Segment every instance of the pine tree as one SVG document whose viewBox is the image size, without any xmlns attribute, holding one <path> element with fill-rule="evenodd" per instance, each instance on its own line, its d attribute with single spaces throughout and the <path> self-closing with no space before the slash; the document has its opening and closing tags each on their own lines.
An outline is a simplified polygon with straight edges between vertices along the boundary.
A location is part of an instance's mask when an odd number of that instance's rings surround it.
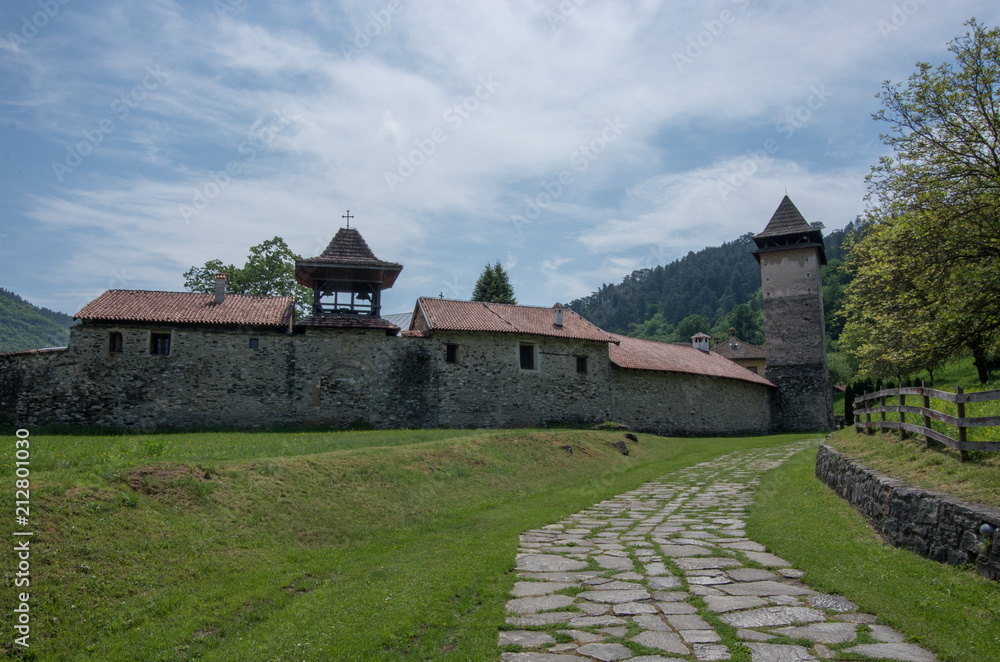
<svg viewBox="0 0 1000 662">
<path fill-rule="evenodd" d="M 510 304 L 516 304 L 514 293 L 507 273 L 498 260 L 494 265 L 487 264 L 477 282 L 472 295 L 472 301 L 477 301 Z"/>
</svg>

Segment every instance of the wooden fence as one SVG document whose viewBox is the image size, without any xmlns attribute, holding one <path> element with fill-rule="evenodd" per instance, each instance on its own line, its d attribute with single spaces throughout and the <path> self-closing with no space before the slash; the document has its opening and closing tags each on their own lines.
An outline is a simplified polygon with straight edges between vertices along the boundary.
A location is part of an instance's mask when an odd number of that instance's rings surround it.
<svg viewBox="0 0 1000 662">
<path fill-rule="evenodd" d="M 876 428 L 899 430 L 903 439 L 910 433 L 924 436 L 929 447 L 934 440 L 959 450 L 962 462 L 967 459 L 967 451 L 972 450 L 1000 451 L 1000 433 L 995 441 L 970 441 L 966 440 L 968 428 L 1000 426 L 1000 416 L 980 417 L 965 417 L 965 407 L 968 403 L 1000 400 L 999 390 L 970 393 L 964 393 L 960 386 L 955 393 L 936 390 L 923 386 L 882 390 L 874 393 L 855 396 L 855 428 L 859 431 L 864 428 L 872 435 Z M 957 404 L 957 417 L 932 409 L 930 405 L 931 398 Z M 958 428 L 958 440 L 930 427 L 932 419 Z M 922 398 L 922 406 L 907 405 L 906 396 L 916 396 Z M 922 425 L 907 422 L 907 415 L 912 415 L 918 420 L 922 419 Z M 890 398 L 898 400 L 898 405 L 886 403 Z M 887 414 L 895 414 L 891 419 L 887 419 Z M 873 421 L 873 415 L 879 416 Z"/>
</svg>

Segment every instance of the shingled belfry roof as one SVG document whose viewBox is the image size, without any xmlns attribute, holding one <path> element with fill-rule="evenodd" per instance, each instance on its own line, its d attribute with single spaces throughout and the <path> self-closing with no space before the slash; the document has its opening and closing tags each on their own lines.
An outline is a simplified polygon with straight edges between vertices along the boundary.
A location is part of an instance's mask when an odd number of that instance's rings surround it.
<svg viewBox="0 0 1000 662">
<path fill-rule="evenodd" d="M 754 252 L 755 258 L 760 259 L 757 253 L 761 251 L 778 250 L 799 246 L 818 246 L 821 264 L 826 264 L 826 260 L 822 234 L 821 230 L 809 224 L 787 195 L 785 195 L 764 230 L 753 237 L 758 250 Z"/>
<path fill-rule="evenodd" d="M 326 263 L 347 266 L 373 266 L 390 268 L 394 267 L 403 268 L 400 264 L 381 260 L 376 257 L 359 231 L 355 228 L 340 228 L 321 255 L 304 260 L 309 262 Z"/>
<path fill-rule="evenodd" d="M 340 228 L 326 248 L 319 256 L 296 260 L 296 278 L 299 283 L 307 287 L 312 287 L 313 276 L 325 280 L 362 281 L 368 280 L 382 282 L 382 290 L 391 287 L 402 268 L 402 264 L 381 260 L 376 257 L 359 231 L 355 228 Z"/>
<path fill-rule="evenodd" d="M 215 303 L 215 294 L 132 290 L 108 290 L 82 308 L 73 317 L 84 321 L 125 322 L 172 324 L 194 324 L 287 327 L 292 318 L 293 297 L 280 297 L 236 294 L 227 294 L 223 303 Z"/>
</svg>

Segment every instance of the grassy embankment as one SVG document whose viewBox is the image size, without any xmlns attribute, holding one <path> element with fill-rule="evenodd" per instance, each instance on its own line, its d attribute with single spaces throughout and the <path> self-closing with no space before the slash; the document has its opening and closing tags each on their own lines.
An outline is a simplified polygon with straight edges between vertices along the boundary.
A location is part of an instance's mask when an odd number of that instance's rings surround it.
<svg viewBox="0 0 1000 662">
<path fill-rule="evenodd" d="M 973 569 L 946 566 L 885 545 L 862 517 L 815 477 L 815 449 L 801 453 L 781 467 L 765 475 L 748 523 L 748 534 L 808 573 L 804 579 L 817 590 L 842 594 L 880 617 L 880 622 L 893 626 L 937 653 L 943 662 L 977 662 L 1000 658 L 1000 594 L 996 584 L 981 577 Z M 893 476 L 924 487 L 942 490 L 969 500 L 1000 506 L 998 497 L 1000 457 L 959 465 L 957 453 L 949 450 L 927 450 L 922 443 L 884 435 L 857 437 L 849 429 L 834 434 L 832 445 Z"/>
<path fill-rule="evenodd" d="M 670 439 L 643 435 L 626 458 L 609 446 L 619 434 L 578 430 L 433 431 L 310 433 L 219 433 L 106 436 L 40 435 L 31 437 L 31 529 L 35 531 L 31 561 L 32 647 L 25 656 L 40 660 L 497 660 L 496 631 L 503 622 L 519 532 L 551 522 L 667 472 L 738 449 L 785 443 L 794 437 L 731 439 Z M 14 589 L 9 585 L 0 595 L 0 645 L 10 654 Z M 9 539 L 15 497 L 12 482 L 0 490 L 1 536 Z M 0 451 L 0 464 L 9 477 L 14 438 L 8 434 Z M 0 572 L 13 571 L 13 554 L 0 554 Z"/>
</svg>

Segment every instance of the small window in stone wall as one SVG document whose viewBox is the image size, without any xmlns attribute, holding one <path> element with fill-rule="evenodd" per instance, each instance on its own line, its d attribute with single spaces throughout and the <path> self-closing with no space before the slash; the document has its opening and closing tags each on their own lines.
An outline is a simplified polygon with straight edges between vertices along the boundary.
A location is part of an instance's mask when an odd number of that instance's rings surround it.
<svg viewBox="0 0 1000 662">
<path fill-rule="evenodd" d="M 446 363 L 458 363 L 458 345 L 452 344 L 446 344 Z"/>
<path fill-rule="evenodd" d="M 150 349 L 150 353 L 154 355 L 170 355 L 170 343 L 171 337 L 169 333 L 151 333 Z"/>
<path fill-rule="evenodd" d="M 249 348 L 254 350 L 259 349 L 259 339 L 255 338 L 250 338 L 249 341 Z"/>
<path fill-rule="evenodd" d="M 587 373 L 587 356 L 577 356 L 576 359 L 576 369 L 577 373 Z"/>
<path fill-rule="evenodd" d="M 534 346 L 530 344 L 520 344 L 520 365 L 521 369 L 532 370 L 536 369 L 534 351 Z"/>
<path fill-rule="evenodd" d="M 114 353 L 121 353 L 123 350 L 123 337 L 121 332 L 111 332 L 109 338 L 109 352 Z"/>
</svg>

